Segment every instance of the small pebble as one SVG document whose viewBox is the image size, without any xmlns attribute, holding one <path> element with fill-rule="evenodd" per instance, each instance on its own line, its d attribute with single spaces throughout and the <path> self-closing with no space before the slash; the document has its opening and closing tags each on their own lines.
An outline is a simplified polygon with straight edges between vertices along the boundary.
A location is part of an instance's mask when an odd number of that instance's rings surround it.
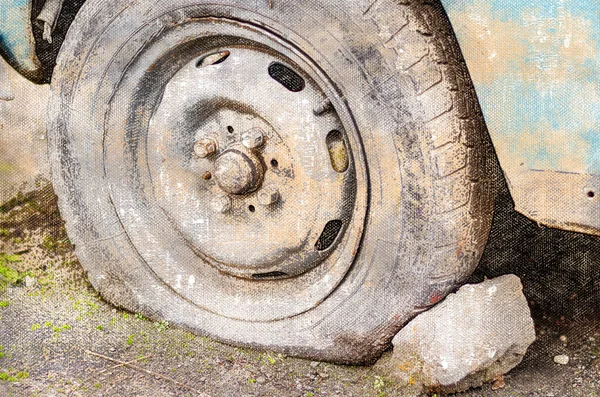
<svg viewBox="0 0 600 397">
<path fill-rule="evenodd" d="M 561 335 L 560 337 L 560 341 L 564 343 L 567 342 L 567 337 L 565 335 Z"/>
<path fill-rule="evenodd" d="M 316 361 L 312 361 L 310 364 L 311 367 L 315 368 L 321 363 L 317 361 Z"/>
<path fill-rule="evenodd" d="M 504 376 L 498 376 L 494 381 L 491 387 L 493 391 L 503 389 L 505 386 Z"/>
<path fill-rule="evenodd" d="M 256 383 L 261 384 L 265 382 L 266 380 L 266 378 L 262 376 L 260 376 L 256 378 Z"/>
<path fill-rule="evenodd" d="M 554 357 L 554 362 L 561 365 L 567 365 L 569 362 L 569 357 L 566 355 L 558 355 Z"/>
<path fill-rule="evenodd" d="M 37 281 L 35 277 L 27 276 L 25 278 L 25 286 L 28 288 L 35 286 L 37 283 Z"/>
</svg>

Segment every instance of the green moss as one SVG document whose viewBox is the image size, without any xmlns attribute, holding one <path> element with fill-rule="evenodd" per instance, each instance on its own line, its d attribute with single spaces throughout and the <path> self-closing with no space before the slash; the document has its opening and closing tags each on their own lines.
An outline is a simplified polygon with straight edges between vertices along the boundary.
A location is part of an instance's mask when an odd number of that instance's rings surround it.
<svg viewBox="0 0 600 397">
<path fill-rule="evenodd" d="M 30 328 L 30 330 L 34 331 L 40 329 L 41 327 L 42 326 L 38 323 L 33 324 Z"/>
<path fill-rule="evenodd" d="M 31 202 L 31 198 L 27 197 L 21 193 L 20 192 L 17 196 L 11 199 L 2 205 L 0 207 L 0 213 L 6 213 L 17 207 L 25 204 Z"/>
<path fill-rule="evenodd" d="M 164 320 L 163 321 L 157 322 L 154 323 L 154 327 L 160 332 L 164 331 L 168 329 L 170 325 L 168 321 Z"/>
<path fill-rule="evenodd" d="M 22 260 L 20 256 L 12 254 L 0 253 L 0 281 L 5 280 L 9 283 L 14 285 L 20 283 L 24 279 L 25 275 L 13 269 L 11 265 L 16 263 L 20 263 Z"/>
<path fill-rule="evenodd" d="M 0 358 L 4 358 L 5 357 L 4 348 L 1 344 L 0 346 Z"/>
<path fill-rule="evenodd" d="M 0 173 L 3 173 L 10 172 L 16 169 L 17 168 L 13 165 L 5 162 L 1 162 L 0 160 Z"/>
<path fill-rule="evenodd" d="M 88 300 L 83 299 L 79 299 L 73 303 L 73 308 L 78 311 L 82 313 L 82 316 L 91 316 L 97 312 L 100 306 L 95 303 Z M 79 320 L 82 317 L 78 317 Z"/>
<path fill-rule="evenodd" d="M 135 336 L 136 335 L 132 334 L 128 336 L 127 341 L 127 345 L 129 345 L 129 346 L 133 344 Z"/>
<path fill-rule="evenodd" d="M 46 235 L 43 240 L 41 244 L 41 247 L 45 250 L 51 252 L 56 252 L 60 245 L 61 244 L 52 237 L 53 236 L 47 235 Z"/>
<path fill-rule="evenodd" d="M 14 370 L 10 370 L 7 372 L 0 372 L 0 380 L 2 381 L 15 382 L 20 381 L 20 380 L 29 378 L 29 376 L 28 372 L 24 371 L 15 372 Z"/>
<path fill-rule="evenodd" d="M 95 327 L 97 330 L 102 331 L 103 330 L 103 326 L 101 325 L 99 325 Z"/>
<path fill-rule="evenodd" d="M 9 302 L 7 301 L 0 301 L 0 307 L 7 307 L 9 306 Z"/>
</svg>

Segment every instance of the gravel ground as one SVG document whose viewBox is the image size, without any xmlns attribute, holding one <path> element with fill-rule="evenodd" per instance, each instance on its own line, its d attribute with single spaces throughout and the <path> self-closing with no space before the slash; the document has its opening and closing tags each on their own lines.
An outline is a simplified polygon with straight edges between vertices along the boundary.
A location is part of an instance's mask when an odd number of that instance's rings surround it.
<svg viewBox="0 0 600 397">
<path fill-rule="evenodd" d="M 5 277 L 0 284 L 0 396 L 303 396 L 403 396 L 420 395 L 417 387 L 395 383 L 389 372 L 389 352 L 373 367 L 339 366 L 232 347 L 178 329 L 166 323 L 149 319 L 117 309 L 102 301 L 88 283 L 67 239 L 51 187 L 46 186 L 37 191 L 14 199 L 0 206 L 0 272 Z M 458 394 L 463 397 L 486 396 L 598 396 L 600 388 L 600 318 L 597 314 L 600 261 L 600 244 L 597 238 L 538 227 L 513 211 L 510 199 L 505 190 L 499 197 L 491 239 L 481 265 L 471 281 L 513 272 L 521 277 L 533 311 L 538 339 L 530 348 L 523 362 L 505 378 L 505 387 L 494 391 L 491 385 Z M 554 364 L 553 357 L 561 354 L 569 356 L 569 364 Z M 117 362 L 131 362 L 136 368 L 119 366 Z"/>
</svg>

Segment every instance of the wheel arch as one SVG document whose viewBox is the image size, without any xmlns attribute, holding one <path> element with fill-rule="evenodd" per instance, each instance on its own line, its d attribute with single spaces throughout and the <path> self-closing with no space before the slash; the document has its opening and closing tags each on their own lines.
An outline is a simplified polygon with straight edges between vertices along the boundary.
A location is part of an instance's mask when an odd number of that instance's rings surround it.
<svg viewBox="0 0 600 397">
<path fill-rule="evenodd" d="M 600 4 L 592 0 L 565 3 L 558 0 L 544 1 L 509 0 L 491 5 L 484 0 L 468 1 L 442 0 L 459 42 L 479 99 L 488 129 L 517 211 L 540 224 L 561 229 L 600 235 L 600 142 L 598 138 L 600 130 L 600 76 L 595 72 L 600 66 L 600 44 L 597 38 L 600 31 Z"/>
</svg>

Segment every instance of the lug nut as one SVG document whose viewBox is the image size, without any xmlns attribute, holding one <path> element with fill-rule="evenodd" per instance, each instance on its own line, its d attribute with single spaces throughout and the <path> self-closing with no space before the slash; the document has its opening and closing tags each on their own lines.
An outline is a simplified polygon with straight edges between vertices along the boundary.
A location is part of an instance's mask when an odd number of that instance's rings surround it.
<svg viewBox="0 0 600 397">
<path fill-rule="evenodd" d="M 274 204 L 280 199 L 280 195 L 278 189 L 273 186 L 264 186 L 258 193 L 257 199 L 260 204 L 264 206 L 268 206 Z"/>
<path fill-rule="evenodd" d="M 264 132 L 260 128 L 256 127 L 242 133 L 241 137 L 242 141 L 242 145 L 248 149 L 253 149 L 262 146 L 264 143 Z"/>
<path fill-rule="evenodd" d="M 229 196 L 225 195 L 221 195 L 216 197 L 212 200 L 211 205 L 214 211 L 221 213 L 225 213 L 231 210 L 231 200 Z"/>
<path fill-rule="evenodd" d="M 217 150 L 217 145 L 216 141 L 211 138 L 201 138 L 194 146 L 194 151 L 200 158 L 204 158 L 210 155 L 215 153 Z"/>
</svg>

